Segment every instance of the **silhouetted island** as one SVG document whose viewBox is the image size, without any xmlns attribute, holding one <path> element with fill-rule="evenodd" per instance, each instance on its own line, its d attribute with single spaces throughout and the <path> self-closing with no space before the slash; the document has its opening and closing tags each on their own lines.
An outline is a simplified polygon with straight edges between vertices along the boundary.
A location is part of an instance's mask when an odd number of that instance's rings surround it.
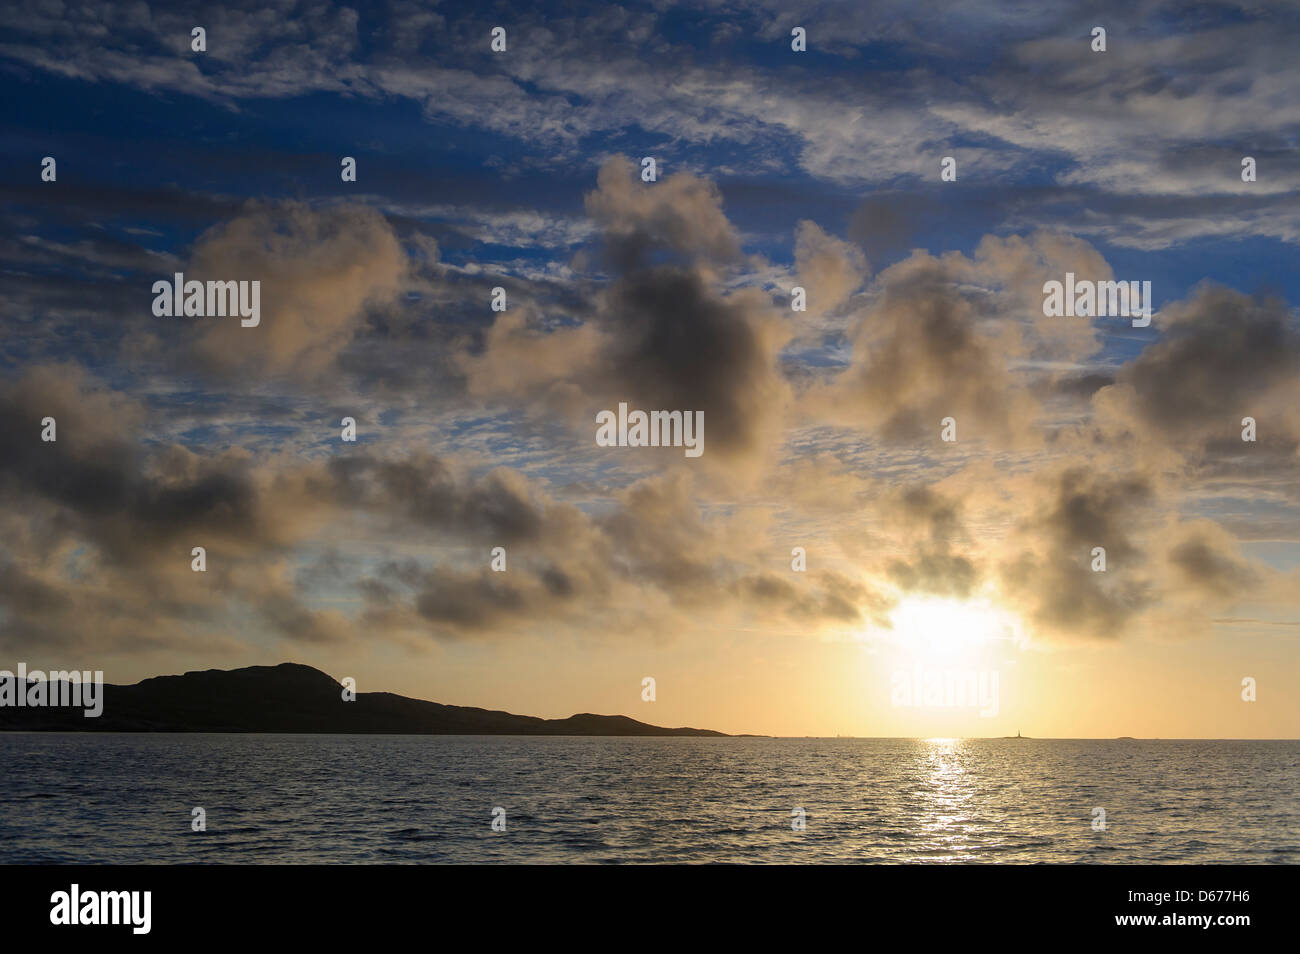
<svg viewBox="0 0 1300 954">
<path fill-rule="evenodd" d="M 343 686 L 327 674 L 306 665 L 286 663 L 275 666 L 257 666 L 231 670 L 190 671 L 183 675 L 151 677 L 131 686 L 104 685 L 104 704 L 101 716 L 87 719 L 80 708 L 0 707 L 0 730 L 53 731 L 285 733 L 341 733 L 588 736 L 693 736 L 726 737 L 724 732 L 691 728 L 662 728 L 625 717 L 580 713 L 564 719 L 545 719 L 480 708 L 444 705 L 384 692 L 358 692 L 354 701 L 343 701 Z"/>
</svg>

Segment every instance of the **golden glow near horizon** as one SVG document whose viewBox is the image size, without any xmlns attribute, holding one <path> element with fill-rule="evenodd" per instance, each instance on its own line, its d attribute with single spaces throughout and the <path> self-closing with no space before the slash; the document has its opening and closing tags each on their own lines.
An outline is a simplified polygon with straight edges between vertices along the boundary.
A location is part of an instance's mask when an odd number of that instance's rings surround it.
<svg viewBox="0 0 1300 954">
<path fill-rule="evenodd" d="M 934 738 L 972 738 L 1023 735 L 1038 738 L 1295 738 L 1300 727 L 1300 698 L 1288 689 L 1300 680 L 1295 636 L 1257 624 L 1246 641 L 1233 626 L 1203 640 L 1051 643 L 1028 638 L 1019 644 L 979 621 L 988 609 L 977 601 L 972 613 L 987 642 L 968 644 L 959 656 L 919 655 L 901 648 L 898 632 L 875 628 L 855 639 L 812 639 L 783 629 L 685 632 L 673 642 L 655 646 L 600 644 L 536 634 L 520 635 L 512 651 L 485 666 L 475 645 L 432 646 L 421 652 L 378 654 L 361 664 L 344 650 L 327 647 L 298 659 L 336 676 L 353 675 L 361 687 L 454 705 L 474 706 L 558 719 L 583 711 L 624 715 L 656 725 L 708 728 L 736 734 Z M 998 714 L 981 717 L 980 708 L 892 704 L 895 674 L 915 678 L 928 672 L 973 672 L 998 674 Z M 212 660 L 161 654 L 105 663 L 113 682 L 127 683 L 156 674 L 212 666 Z M 927 598 L 920 610 L 905 609 L 899 628 L 966 618 L 965 604 L 931 606 Z M 263 657 L 231 659 L 226 665 L 273 664 L 290 657 L 270 649 Z M 1241 700 L 1241 678 L 1258 678 L 1259 702 Z M 641 679 L 650 674 L 658 681 L 656 702 L 643 703 Z M 920 639 L 941 653 L 956 644 L 922 630 Z M 57 660 L 34 658 L 29 664 L 57 669 Z"/>
</svg>

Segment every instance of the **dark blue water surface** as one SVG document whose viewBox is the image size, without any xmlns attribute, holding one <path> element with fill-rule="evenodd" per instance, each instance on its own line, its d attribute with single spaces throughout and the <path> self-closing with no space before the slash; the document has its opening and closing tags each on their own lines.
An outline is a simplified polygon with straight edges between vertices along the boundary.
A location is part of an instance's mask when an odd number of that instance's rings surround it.
<svg viewBox="0 0 1300 954">
<path fill-rule="evenodd" d="M 1295 863 L 1300 860 L 1300 741 L 1186 741 L 588 738 L 404 736 L 186 735 L 8 733 L 0 735 L 0 862 L 14 863 L 849 862 Z M 205 809 L 207 831 L 191 830 L 192 808 Z M 493 809 L 504 808 L 505 832 L 492 831 Z M 803 809 L 805 831 L 793 830 L 796 809 Z M 1097 807 L 1105 810 L 1105 830 L 1094 829 Z"/>
</svg>

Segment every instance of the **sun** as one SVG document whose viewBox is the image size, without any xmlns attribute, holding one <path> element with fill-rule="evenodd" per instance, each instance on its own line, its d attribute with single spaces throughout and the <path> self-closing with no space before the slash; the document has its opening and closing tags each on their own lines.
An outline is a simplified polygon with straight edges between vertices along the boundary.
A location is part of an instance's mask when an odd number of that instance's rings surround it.
<svg viewBox="0 0 1300 954">
<path fill-rule="evenodd" d="M 1013 616 L 986 599 L 962 600 L 932 597 L 904 597 L 891 614 L 892 638 L 899 648 L 916 655 L 939 659 L 951 659 L 969 655 L 999 640 L 1018 640 L 1019 628 Z"/>
</svg>

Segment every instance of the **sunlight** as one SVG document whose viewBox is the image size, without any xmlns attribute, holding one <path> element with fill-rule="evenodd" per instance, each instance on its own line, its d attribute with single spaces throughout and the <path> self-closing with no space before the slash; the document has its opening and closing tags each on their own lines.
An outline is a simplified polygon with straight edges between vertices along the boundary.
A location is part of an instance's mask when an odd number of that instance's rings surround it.
<svg viewBox="0 0 1300 954">
<path fill-rule="evenodd" d="M 1018 627 L 1013 616 L 984 599 L 968 601 L 930 597 L 905 597 L 891 614 L 893 640 L 902 648 L 913 653 L 942 658 L 960 657 L 1000 639 L 1018 639 Z"/>
</svg>

